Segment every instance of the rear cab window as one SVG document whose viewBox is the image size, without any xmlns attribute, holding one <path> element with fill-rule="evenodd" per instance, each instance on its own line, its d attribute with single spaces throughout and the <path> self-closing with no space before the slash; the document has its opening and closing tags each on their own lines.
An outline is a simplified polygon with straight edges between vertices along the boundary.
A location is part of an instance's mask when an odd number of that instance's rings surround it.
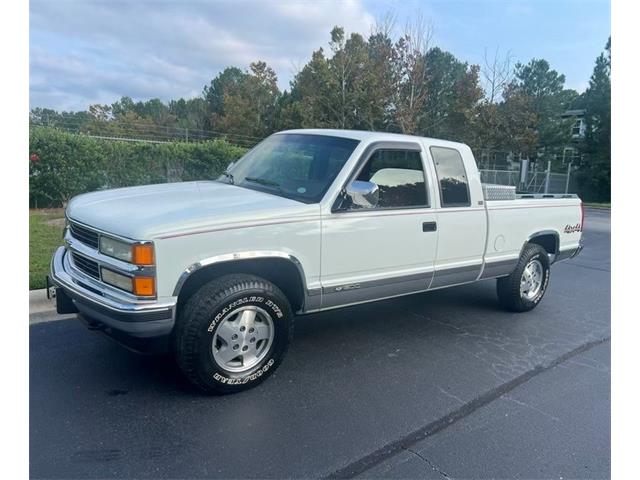
<svg viewBox="0 0 640 480">
<path fill-rule="evenodd" d="M 471 205 L 468 180 L 462 157 L 459 151 L 453 148 L 432 146 L 430 150 L 434 163 L 440 191 L 441 206 L 444 208 L 451 207 L 466 207 Z"/>
</svg>

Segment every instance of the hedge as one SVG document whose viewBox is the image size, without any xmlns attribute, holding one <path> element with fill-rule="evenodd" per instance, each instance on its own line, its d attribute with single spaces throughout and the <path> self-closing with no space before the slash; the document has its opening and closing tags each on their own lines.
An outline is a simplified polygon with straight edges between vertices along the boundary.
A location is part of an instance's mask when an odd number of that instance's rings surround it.
<svg viewBox="0 0 640 480">
<path fill-rule="evenodd" d="M 29 187 L 31 208 L 58 207 L 65 205 L 71 197 L 84 192 L 120 187 L 177 181 L 216 179 L 225 169 L 227 165 L 241 156 L 246 150 L 221 139 L 199 143 L 174 142 L 170 143 L 153 143 L 100 139 L 81 134 L 76 134 L 45 127 L 34 127 L 30 129 L 29 148 Z"/>
</svg>

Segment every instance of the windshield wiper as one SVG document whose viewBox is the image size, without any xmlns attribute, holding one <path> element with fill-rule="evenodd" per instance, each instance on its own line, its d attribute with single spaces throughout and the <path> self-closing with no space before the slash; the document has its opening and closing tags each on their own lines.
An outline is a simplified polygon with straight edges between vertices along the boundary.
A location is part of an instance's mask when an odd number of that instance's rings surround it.
<svg viewBox="0 0 640 480">
<path fill-rule="evenodd" d="M 280 184 L 272 180 L 262 178 L 254 177 L 250 177 L 248 176 L 243 179 L 246 181 L 263 185 L 268 186 L 274 187 L 280 190 Z"/>
</svg>

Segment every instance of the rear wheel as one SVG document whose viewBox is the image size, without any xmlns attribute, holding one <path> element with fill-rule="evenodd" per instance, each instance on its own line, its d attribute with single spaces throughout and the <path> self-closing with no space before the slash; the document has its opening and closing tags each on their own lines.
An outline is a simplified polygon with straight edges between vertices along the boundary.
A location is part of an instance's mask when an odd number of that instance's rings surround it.
<svg viewBox="0 0 640 480">
<path fill-rule="evenodd" d="M 497 293 L 500 304 L 508 310 L 518 312 L 528 311 L 534 309 L 545 294 L 550 274 L 550 268 L 547 252 L 540 246 L 536 244 L 528 244 L 524 248 L 519 261 L 515 269 L 509 276 L 497 279 Z"/>
<path fill-rule="evenodd" d="M 289 303 L 283 293 L 273 284 L 257 276 L 236 274 L 224 276 L 206 284 L 189 299 L 178 320 L 175 336 L 175 352 L 178 364 L 185 375 L 194 385 L 207 392 L 221 394 L 238 392 L 255 386 L 272 374 L 283 359 L 293 334 L 293 317 Z"/>
</svg>

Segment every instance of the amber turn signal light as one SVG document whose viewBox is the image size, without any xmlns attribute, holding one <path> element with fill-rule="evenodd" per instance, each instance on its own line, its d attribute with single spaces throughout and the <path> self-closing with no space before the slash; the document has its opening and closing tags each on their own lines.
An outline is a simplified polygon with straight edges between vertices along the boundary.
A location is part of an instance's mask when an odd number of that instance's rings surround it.
<svg viewBox="0 0 640 480">
<path fill-rule="evenodd" d="M 138 296 L 155 296 L 155 279 L 152 277 L 145 277 L 137 276 L 133 278 L 133 293 Z"/>
<path fill-rule="evenodd" d="M 148 243 L 146 244 L 134 244 L 132 247 L 132 263 L 139 265 L 153 265 L 154 261 L 154 253 L 153 244 Z"/>
</svg>

